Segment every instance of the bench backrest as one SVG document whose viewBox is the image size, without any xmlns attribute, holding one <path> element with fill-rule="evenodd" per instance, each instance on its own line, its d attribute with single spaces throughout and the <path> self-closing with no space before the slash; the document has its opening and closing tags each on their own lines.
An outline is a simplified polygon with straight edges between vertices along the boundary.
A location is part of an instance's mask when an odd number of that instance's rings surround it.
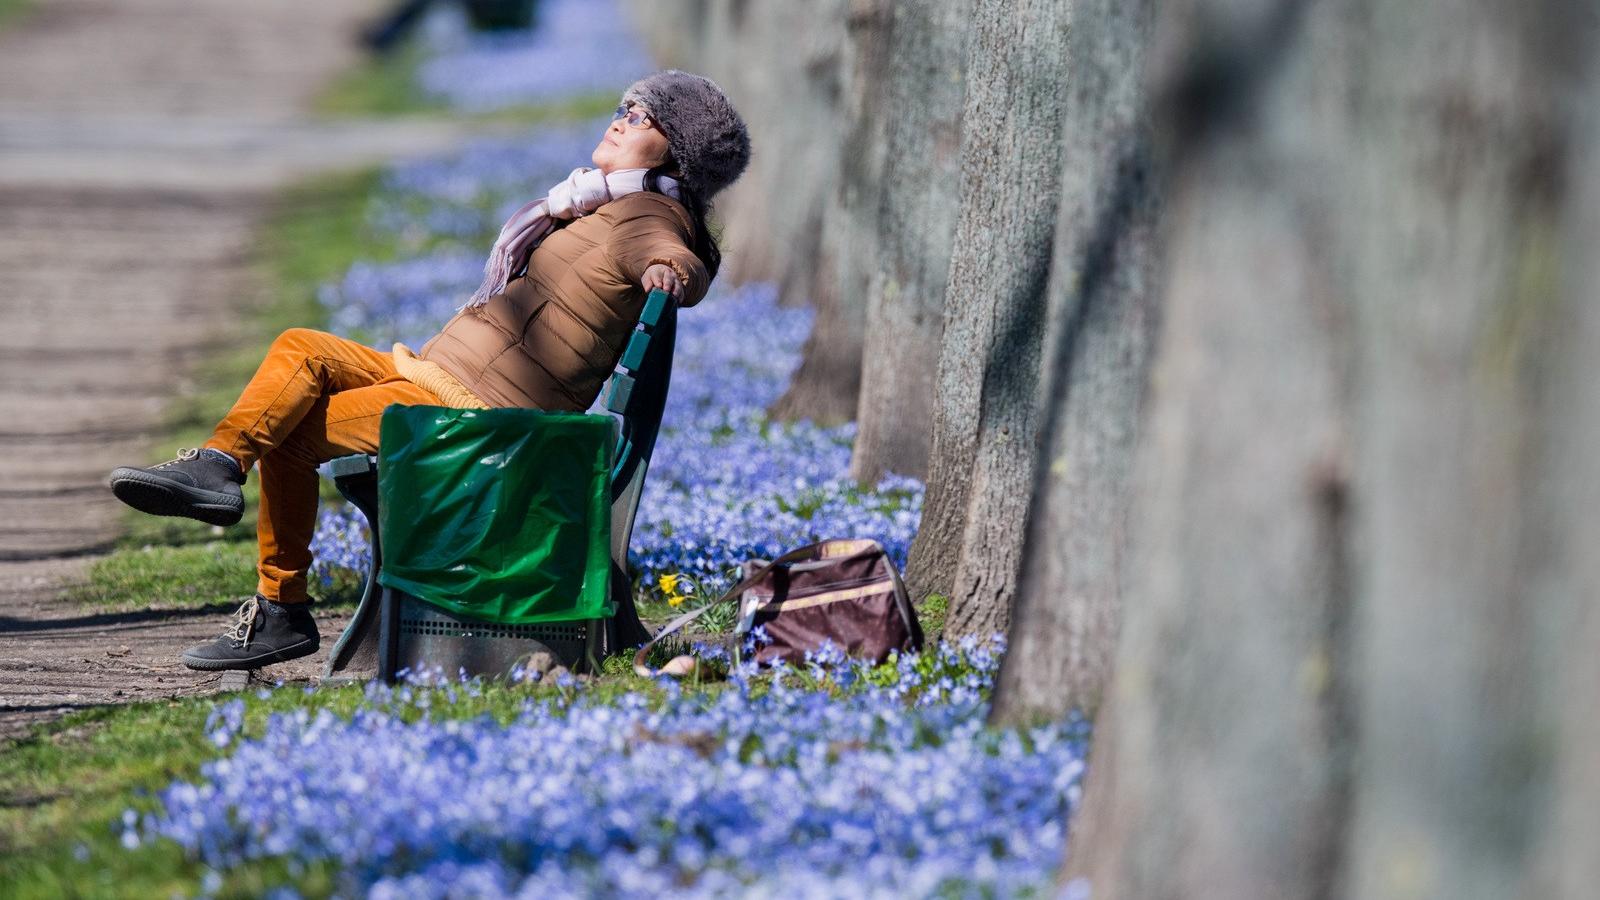
<svg viewBox="0 0 1600 900">
<path fill-rule="evenodd" d="M 622 571 L 627 571 L 627 553 L 636 512 L 653 448 L 660 428 L 668 392 L 674 351 L 677 308 L 669 293 L 654 289 L 647 297 L 640 320 L 601 396 L 605 409 L 621 417 L 612 480 L 611 557 Z"/>
</svg>

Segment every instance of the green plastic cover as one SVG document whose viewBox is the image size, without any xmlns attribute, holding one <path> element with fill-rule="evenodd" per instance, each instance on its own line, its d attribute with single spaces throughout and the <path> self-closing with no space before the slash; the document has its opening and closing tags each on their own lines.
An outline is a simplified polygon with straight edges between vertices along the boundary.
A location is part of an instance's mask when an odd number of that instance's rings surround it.
<svg viewBox="0 0 1600 900">
<path fill-rule="evenodd" d="M 384 411 L 380 426 L 379 485 L 383 562 L 379 582 L 461 616 L 504 624 L 528 624 L 607 617 L 615 611 L 609 596 L 610 471 L 616 437 L 614 419 L 608 416 L 515 409 L 470 410 L 444 407 L 391 405 Z"/>
</svg>

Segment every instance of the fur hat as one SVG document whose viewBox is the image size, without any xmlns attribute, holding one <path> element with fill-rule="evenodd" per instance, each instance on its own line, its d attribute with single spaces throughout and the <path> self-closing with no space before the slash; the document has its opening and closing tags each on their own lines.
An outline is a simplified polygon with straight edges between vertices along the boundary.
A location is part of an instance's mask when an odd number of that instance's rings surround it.
<svg viewBox="0 0 1600 900">
<path fill-rule="evenodd" d="M 631 85 L 622 96 L 622 103 L 638 102 L 643 105 L 666 137 L 685 184 L 706 201 L 736 180 L 746 168 L 750 155 L 750 142 L 745 123 L 719 87 L 708 78 L 674 69 L 666 69 L 645 77 Z"/>
</svg>

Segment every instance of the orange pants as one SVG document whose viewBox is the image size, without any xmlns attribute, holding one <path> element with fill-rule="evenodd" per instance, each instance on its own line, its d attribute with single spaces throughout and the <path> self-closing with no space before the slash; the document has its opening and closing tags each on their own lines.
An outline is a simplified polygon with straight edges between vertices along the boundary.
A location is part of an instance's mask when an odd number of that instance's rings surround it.
<svg viewBox="0 0 1600 900">
<path fill-rule="evenodd" d="M 306 602 L 307 574 L 312 561 L 310 546 L 315 527 L 319 487 L 318 464 L 341 455 L 377 451 L 381 412 L 389 405 L 442 405 L 437 395 L 398 376 L 391 355 L 326 332 L 294 327 L 280 334 L 236 403 L 203 445 L 231 454 L 246 472 L 259 462 L 260 500 L 258 515 L 258 593 L 269 599 L 285 604 Z"/>
</svg>

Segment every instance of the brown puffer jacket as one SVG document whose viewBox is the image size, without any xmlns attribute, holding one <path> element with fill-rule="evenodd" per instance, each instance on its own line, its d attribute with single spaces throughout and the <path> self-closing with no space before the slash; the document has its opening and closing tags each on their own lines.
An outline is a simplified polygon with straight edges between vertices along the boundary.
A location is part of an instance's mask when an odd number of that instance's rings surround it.
<svg viewBox="0 0 1600 900">
<path fill-rule="evenodd" d="M 704 265 L 689 248 L 693 228 L 689 212 L 681 203 L 657 192 L 638 191 L 609 202 L 549 234 L 531 254 L 527 274 L 516 278 L 480 307 L 463 309 L 420 349 L 418 357 L 438 365 L 489 406 L 579 412 L 588 408 L 613 370 L 640 315 L 647 292 L 639 285 L 645 269 L 658 262 L 671 266 L 684 286 L 681 307 L 693 306 L 703 298 L 709 281 Z"/>
</svg>

